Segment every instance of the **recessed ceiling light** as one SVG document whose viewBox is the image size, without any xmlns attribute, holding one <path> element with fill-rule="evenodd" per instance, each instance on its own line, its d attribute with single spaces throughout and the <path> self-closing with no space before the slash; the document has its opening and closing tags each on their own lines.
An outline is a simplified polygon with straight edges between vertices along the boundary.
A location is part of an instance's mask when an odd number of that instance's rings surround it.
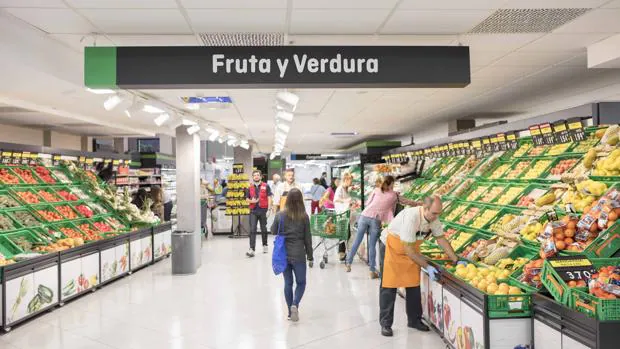
<svg viewBox="0 0 620 349">
<path fill-rule="evenodd" d="M 186 126 L 190 126 L 197 125 L 197 121 L 196 123 L 195 121 L 184 118 L 182 120 L 182 125 Z"/>
<path fill-rule="evenodd" d="M 286 124 L 282 123 L 278 123 L 276 127 L 278 129 L 282 131 L 283 132 L 288 133 L 290 130 L 290 126 Z"/>
<path fill-rule="evenodd" d="M 86 88 L 87 91 L 96 94 L 111 94 L 115 93 L 115 91 L 110 89 L 96 89 Z"/>
<path fill-rule="evenodd" d="M 163 110 L 150 104 L 146 104 L 145 106 L 144 104 L 143 111 L 145 112 L 155 114 L 162 113 L 165 111 Z"/>
<path fill-rule="evenodd" d="M 200 126 L 196 125 L 190 126 L 192 127 L 187 128 L 187 132 L 189 135 L 193 135 L 194 134 L 200 130 Z"/>
<path fill-rule="evenodd" d="M 276 117 L 283 120 L 290 122 L 293 120 L 294 116 L 292 113 L 284 111 L 279 111 L 276 113 Z"/>
</svg>

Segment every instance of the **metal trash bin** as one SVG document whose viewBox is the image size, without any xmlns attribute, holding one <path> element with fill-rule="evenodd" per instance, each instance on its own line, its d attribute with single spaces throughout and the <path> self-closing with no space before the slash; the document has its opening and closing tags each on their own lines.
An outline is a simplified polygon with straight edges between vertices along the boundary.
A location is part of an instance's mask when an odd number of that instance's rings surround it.
<svg viewBox="0 0 620 349">
<path fill-rule="evenodd" d="M 174 231 L 172 234 L 172 250 L 174 251 L 172 254 L 172 275 L 188 275 L 196 273 L 195 255 L 194 242 L 195 237 L 193 232 L 181 231 Z"/>
</svg>

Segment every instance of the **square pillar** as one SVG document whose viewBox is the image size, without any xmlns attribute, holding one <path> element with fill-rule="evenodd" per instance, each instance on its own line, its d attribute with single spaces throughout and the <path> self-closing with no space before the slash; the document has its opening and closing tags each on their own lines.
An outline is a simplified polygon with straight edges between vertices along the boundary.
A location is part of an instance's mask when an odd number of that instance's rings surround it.
<svg viewBox="0 0 620 349">
<path fill-rule="evenodd" d="M 201 229 L 200 192 L 200 140 L 198 134 L 190 135 L 186 132 L 187 126 L 180 126 L 176 128 L 176 163 L 177 189 L 177 229 L 183 231 L 194 232 L 194 250 L 196 258 L 195 264 L 198 268 L 201 264 L 201 237 L 200 233 Z"/>
</svg>

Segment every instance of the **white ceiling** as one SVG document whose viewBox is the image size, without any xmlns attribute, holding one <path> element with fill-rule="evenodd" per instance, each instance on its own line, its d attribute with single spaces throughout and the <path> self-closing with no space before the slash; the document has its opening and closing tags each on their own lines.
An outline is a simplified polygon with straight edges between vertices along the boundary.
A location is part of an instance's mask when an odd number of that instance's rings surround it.
<svg viewBox="0 0 620 349">
<path fill-rule="evenodd" d="M 468 45 L 471 52 L 472 84 L 463 89 L 352 89 L 348 90 L 306 89 L 294 91 L 302 97 L 287 146 L 296 151 L 336 150 L 368 138 L 386 138 L 408 134 L 420 134 L 438 123 L 470 115 L 514 114 L 518 117 L 560 109 L 587 102 L 620 99 L 620 72 L 616 70 L 587 70 L 586 47 L 620 32 L 620 0 L 270 0 L 0 0 L 1 11 L 37 30 L 48 40 L 63 44 L 62 48 L 80 56 L 84 46 L 200 45 L 199 32 L 283 32 L 289 45 Z M 153 127 L 151 116 L 143 115 L 128 119 L 119 112 L 106 113 L 100 105 L 106 97 L 87 94 L 75 79 L 64 81 L 62 76 L 38 75 L 32 63 L 20 62 L 2 69 L 4 82 L 0 82 L 0 101 L 12 104 L 27 101 L 35 107 L 55 108 L 56 112 L 89 121 L 117 125 L 129 132 L 141 128 L 145 133 L 162 132 Z M 141 92 L 182 109 L 179 97 L 185 95 L 230 95 L 235 105 L 225 110 L 202 110 L 195 115 L 255 140 L 263 152 L 270 149 L 273 136 L 273 100 L 277 90 L 255 90 L 194 91 L 160 90 Z M 505 34 L 467 34 L 470 30 L 499 9 L 542 9 L 547 8 L 590 8 L 587 13 L 549 33 Z M 359 131 L 359 136 L 344 139 L 332 137 L 329 133 Z M 39 91 L 42 84 L 46 86 L 45 94 Z"/>
</svg>

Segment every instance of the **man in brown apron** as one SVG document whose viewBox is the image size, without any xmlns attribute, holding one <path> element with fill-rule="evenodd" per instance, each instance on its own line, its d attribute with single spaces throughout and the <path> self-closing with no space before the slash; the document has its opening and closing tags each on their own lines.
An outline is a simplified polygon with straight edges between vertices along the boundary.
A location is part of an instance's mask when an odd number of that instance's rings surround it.
<svg viewBox="0 0 620 349">
<path fill-rule="evenodd" d="M 381 280 L 380 297 L 380 315 L 381 333 L 385 336 L 393 336 L 392 328 L 397 288 L 406 288 L 406 309 L 408 320 L 408 327 L 417 329 L 421 331 L 429 331 L 429 327 L 422 323 L 422 311 L 420 289 L 420 276 L 421 266 L 427 269 L 430 278 L 434 278 L 437 270 L 427 263 L 419 248 L 422 242 L 431 235 L 435 237 L 436 241 L 454 263 L 458 263 L 458 258 L 451 246 L 443 234 L 443 228 L 438 219 L 442 210 L 442 204 L 439 196 L 433 196 L 425 199 L 422 206 L 406 208 L 398 214 L 383 232 L 380 241 Z"/>
</svg>

